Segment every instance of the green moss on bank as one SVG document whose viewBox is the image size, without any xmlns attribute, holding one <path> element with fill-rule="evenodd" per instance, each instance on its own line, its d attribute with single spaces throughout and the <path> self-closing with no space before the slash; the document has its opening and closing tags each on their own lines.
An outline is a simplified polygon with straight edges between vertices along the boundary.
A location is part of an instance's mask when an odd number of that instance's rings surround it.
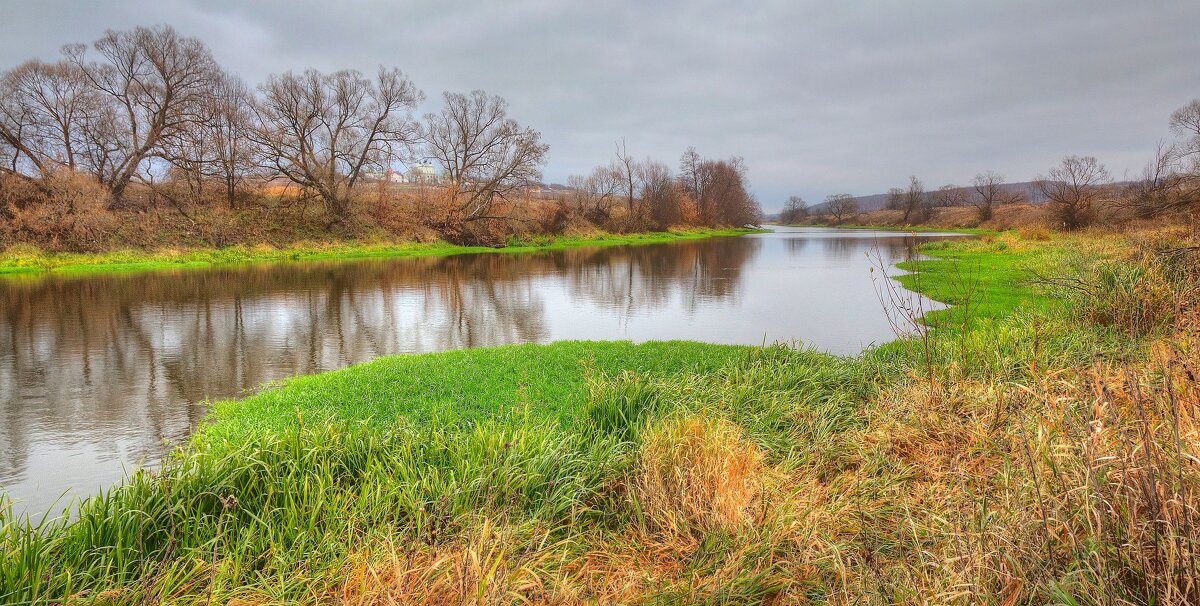
<svg viewBox="0 0 1200 606">
<path fill-rule="evenodd" d="M 129 250 L 100 253 L 46 253 L 32 247 L 14 246 L 0 253 L 0 275 L 47 272 L 121 272 L 206 267 L 230 264 L 319 260 L 460 255 L 475 253 L 516 253 L 582 247 L 651 244 L 716 237 L 741 235 L 758 231 L 749 229 L 699 229 L 637 234 L 600 234 L 592 236 L 569 236 L 547 237 L 510 241 L 505 247 L 459 246 L 443 242 L 429 243 L 363 243 L 351 242 L 298 244 L 288 248 L 280 249 L 265 245 L 256 247 L 237 246 L 218 249 L 203 249 L 147 251 Z"/>
</svg>

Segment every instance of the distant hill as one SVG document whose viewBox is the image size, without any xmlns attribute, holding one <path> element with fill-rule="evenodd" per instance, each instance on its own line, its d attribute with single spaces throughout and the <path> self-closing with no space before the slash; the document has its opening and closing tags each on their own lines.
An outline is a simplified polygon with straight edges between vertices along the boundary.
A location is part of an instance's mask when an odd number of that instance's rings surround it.
<svg viewBox="0 0 1200 606">
<path fill-rule="evenodd" d="M 1044 203 L 1046 199 L 1036 187 L 1034 182 L 1005 183 L 1000 187 L 1007 193 L 1015 193 L 1023 196 L 1032 204 Z M 856 196 L 860 212 L 868 212 L 885 208 L 887 201 L 887 193 L 862 196 Z M 817 213 L 824 212 L 825 208 L 824 203 L 812 205 L 810 210 Z M 956 190 L 970 194 L 974 191 L 969 187 L 960 187 Z"/>
</svg>

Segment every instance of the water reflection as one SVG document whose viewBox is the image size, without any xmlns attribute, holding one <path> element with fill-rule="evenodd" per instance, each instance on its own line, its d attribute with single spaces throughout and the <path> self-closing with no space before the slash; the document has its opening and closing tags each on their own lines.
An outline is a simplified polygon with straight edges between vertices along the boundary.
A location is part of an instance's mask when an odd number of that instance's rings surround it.
<svg viewBox="0 0 1200 606">
<path fill-rule="evenodd" d="M 652 246 L 570 250 L 524 255 L 489 255 L 263 266 L 119 275 L 30 277 L 0 281 L 0 483 L 23 511 L 45 511 L 60 494 L 86 494 L 118 480 L 126 467 L 158 458 L 170 442 L 185 438 L 204 413 L 204 399 L 234 397 L 271 380 L 338 368 L 384 355 L 565 339 L 685 339 L 744 344 L 799 339 L 842 354 L 891 337 L 870 285 L 865 252 L 877 247 L 886 261 L 910 255 L 911 238 L 876 234 L 794 230 L 779 233 Z"/>
</svg>

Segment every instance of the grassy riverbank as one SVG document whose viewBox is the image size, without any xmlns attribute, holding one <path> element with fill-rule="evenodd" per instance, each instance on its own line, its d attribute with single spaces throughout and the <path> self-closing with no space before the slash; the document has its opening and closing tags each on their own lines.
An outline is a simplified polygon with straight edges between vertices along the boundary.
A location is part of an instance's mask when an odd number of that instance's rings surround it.
<svg viewBox="0 0 1200 606">
<path fill-rule="evenodd" d="M 1034 242 L 1007 235 L 935 245 L 906 283 L 978 313 L 936 314 L 910 338 L 847 359 L 777 347 L 735 347 L 685 343 L 557 343 L 387 358 L 340 371 L 295 379 L 255 397 L 218 404 L 209 424 L 158 473 L 139 472 L 122 487 L 86 502 L 73 521 L 54 521 L 35 529 L 8 517 L 0 521 L 0 602 L 22 603 L 78 598 L 107 603 L 546 603 L 996 603 L 1001 604 L 1194 603 L 1200 575 L 1192 555 L 1200 544 L 1197 426 L 1197 265 L 1192 256 L 1154 252 L 1181 248 L 1179 234 L 1155 234 L 1133 241 L 1113 236 L 1063 237 Z"/>
<path fill-rule="evenodd" d="M 459 246 L 442 242 L 428 243 L 406 242 L 363 242 L 300 243 L 284 248 L 262 245 L 253 247 L 237 246 L 218 249 L 171 249 L 151 251 L 125 250 L 101 253 L 47 253 L 28 246 L 14 246 L 0 253 L 0 274 L 37 273 L 51 271 L 72 272 L 142 271 L 151 270 L 206 267 L 244 263 L 285 262 L 314 260 L 432 256 L 444 256 L 474 253 L 515 253 L 583 247 L 650 244 L 753 233 L 750 229 L 688 229 L 676 231 L 633 234 L 611 234 L 602 232 L 587 236 L 550 236 L 511 241 L 504 247 Z"/>
<path fill-rule="evenodd" d="M 790 227 L 833 228 L 839 229 L 877 231 L 920 233 L 954 233 L 976 235 L 997 235 L 1000 231 L 992 229 L 965 227 L 934 227 L 919 225 L 862 224 L 856 224 L 834 225 L 814 223 L 800 223 L 796 224 L 781 224 L 781 226 Z"/>
</svg>

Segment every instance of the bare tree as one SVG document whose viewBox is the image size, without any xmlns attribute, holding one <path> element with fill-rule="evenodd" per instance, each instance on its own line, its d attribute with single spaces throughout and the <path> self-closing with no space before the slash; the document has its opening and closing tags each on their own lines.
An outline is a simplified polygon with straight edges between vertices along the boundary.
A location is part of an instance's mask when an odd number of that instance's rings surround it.
<svg viewBox="0 0 1200 606">
<path fill-rule="evenodd" d="M 1154 159 L 1147 163 L 1139 177 L 1129 182 L 1124 188 L 1120 203 L 1131 210 L 1138 218 L 1150 218 L 1168 209 L 1171 205 L 1172 194 L 1178 184 L 1172 170 L 1172 149 L 1160 141 L 1157 147 Z"/>
<path fill-rule="evenodd" d="M 257 105 L 253 139 L 263 149 L 263 165 L 320 197 L 330 219 L 329 227 L 350 219 L 352 192 L 365 168 L 385 168 L 405 153 L 416 140 L 419 129 L 409 113 L 424 96 L 400 70 L 380 67 L 374 82 L 352 69 L 325 74 L 311 69 L 299 74 L 290 72 L 272 76 L 261 88 L 261 100 Z"/>
<path fill-rule="evenodd" d="M 1175 207 L 1189 206 L 1200 207 L 1200 99 L 1197 99 L 1173 112 L 1169 126 L 1182 139 L 1170 148 L 1171 155 L 1175 168 L 1175 179 L 1178 186 Z"/>
<path fill-rule="evenodd" d="M 198 39 L 182 36 L 166 25 L 152 28 L 140 27 L 127 31 L 109 31 L 93 44 L 100 61 L 87 61 L 87 48 L 83 45 L 69 45 L 63 49 L 68 61 L 79 70 L 99 95 L 107 99 L 108 105 L 103 115 L 96 116 L 88 133 L 91 169 L 112 194 L 115 203 L 119 203 L 129 184 L 139 173 L 143 163 L 157 152 L 163 139 L 193 126 L 203 120 L 203 109 L 220 72 L 208 48 Z"/>
<path fill-rule="evenodd" d="M 828 212 L 832 215 L 837 223 L 843 222 L 845 218 L 858 212 L 859 207 L 857 199 L 853 196 L 849 194 L 833 194 L 826 197 L 824 203 Z"/>
<path fill-rule="evenodd" d="M 75 169 L 86 141 L 83 130 L 97 112 L 98 99 L 77 67 L 67 62 L 47 63 L 35 60 L 27 62 L 5 73 L 0 80 L 0 140 L 9 150 L 2 171 L 24 174 L 26 167 L 43 177 L 59 168 Z"/>
<path fill-rule="evenodd" d="M 680 172 L 678 178 L 686 191 L 696 202 L 701 217 L 709 216 L 707 201 L 703 199 L 705 175 L 704 177 L 703 159 L 694 147 L 688 147 L 686 151 L 681 155 L 679 168 Z"/>
<path fill-rule="evenodd" d="M 213 150 L 212 161 L 206 164 L 206 175 L 219 179 L 223 186 L 227 205 L 232 209 L 237 208 L 237 192 L 243 180 L 254 168 L 259 151 L 253 140 L 251 133 L 253 97 L 245 83 L 235 76 L 226 75 L 213 91 L 212 106 L 203 130 L 212 138 Z"/>
<path fill-rule="evenodd" d="M 444 93 L 445 106 L 440 113 L 426 115 L 422 136 L 426 155 L 440 163 L 450 183 L 449 214 L 438 219 L 439 227 L 445 235 L 461 230 L 464 224 L 480 220 L 506 218 L 491 214 L 496 199 L 504 199 L 514 192 L 538 182 L 549 146 L 541 142 L 541 133 L 531 127 L 523 127 L 507 116 L 507 102 L 499 96 L 490 96 L 480 89 L 468 94 Z"/>
<path fill-rule="evenodd" d="M 632 218 L 636 216 L 635 207 L 635 186 L 634 182 L 637 169 L 637 163 L 627 152 L 624 139 L 616 147 L 616 159 L 613 166 L 619 171 L 623 181 L 624 191 L 627 202 L 627 212 L 629 217 Z"/>
<path fill-rule="evenodd" d="M 175 169 L 174 173 L 187 183 L 193 197 L 202 197 L 205 182 L 212 179 L 219 183 L 229 209 L 237 209 L 237 194 L 243 179 L 254 170 L 259 155 L 251 135 L 253 96 L 239 77 L 223 73 L 213 84 L 209 97 L 200 111 L 203 118 L 190 128 L 180 130 L 163 138 L 158 155 L 172 164 Z M 156 193 L 171 198 L 169 191 L 155 187 Z"/>
<path fill-rule="evenodd" d="M 902 210 L 904 205 L 904 197 L 905 191 L 903 188 L 893 187 L 888 189 L 885 200 L 885 208 L 892 210 Z"/>
<path fill-rule="evenodd" d="M 613 208 L 617 203 L 617 198 L 622 188 L 622 175 L 613 165 L 596 167 L 587 177 L 577 175 L 569 177 L 568 184 L 571 188 L 574 205 L 578 212 L 593 223 L 602 224 L 610 219 Z"/>
<path fill-rule="evenodd" d="M 1036 186 L 1047 199 L 1052 211 L 1066 230 L 1076 229 L 1088 225 L 1093 218 L 1094 206 L 1101 192 L 1100 187 L 1112 180 L 1106 168 L 1093 157 L 1065 156 L 1060 166 L 1050 169 L 1047 176 L 1037 178 Z"/>
<path fill-rule="evenodd" d="M 929 198 L 925 192 L 922 182 L 916 176 L 911 176 L 908 188 L 893 188 L 889 190 L 887 200 L 887 208 L 903 211 L 903 222 L 924 220 L 928 215 L 930 203 Z"/>
<path fill-rule="evenodd" d="M 808 216 L 809 209 L 807 203 L 802 197 L 793 195 L 786 200 L 784 207 L 780 214 L 780 222 L 786 224 L 799 222 Z"/>
<path fill-rule="evenodd" d="M 1200 162 L 1200 99 L 1196 99 L 1172 113 L 1169 125 L 1172 131 L 1183 138 L 1176 150 L 1178 156 L 1182 158 L 1186 157 L 1195 158 Z"/>
<path fill-rule="evenodd" d="M 968 203 L 969 196 L 967 190 L 954 184 L 947 184 L 940 187 L 929 195 L 930 203 L 930 207 L 940 208 L 964 206 Z"/>
<path fill-rule="evenodd" d="M 681 191 L 668 166 L 663 163 L 647 159 L 637 164 L 637 180 L 638 194 L 641 204 L 647 215 L 657 228 L 663 229 L 679 223 L 682 217 L 680 203 Z"/>
<path fill-rule="evenodd" d="M 995 207 L 1012 202 L 1012 196 L 1006 193 L 1003 187 L 1004 177 L 999 173 L 992 171 L 977 174 L 972 180 L 971 204 L 976 208 L 980 222 L 990 220 L 994 215 Z"/>
</svg>

